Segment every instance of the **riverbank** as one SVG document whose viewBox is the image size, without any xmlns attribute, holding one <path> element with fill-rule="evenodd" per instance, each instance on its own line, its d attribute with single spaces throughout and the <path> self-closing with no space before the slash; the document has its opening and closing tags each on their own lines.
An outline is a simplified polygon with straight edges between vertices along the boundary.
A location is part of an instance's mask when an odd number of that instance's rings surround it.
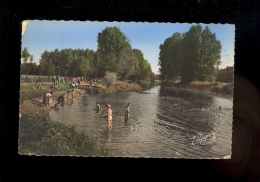
<svg viewBox="0 0 260 182">
<path fill-rule="evenodd" d="M 142 92 L 142 87 L 136 83 L 135 82 L 117 81 L 115 85 L 107 86 L 108 85 L 92 84 L 94 85 L 84 84 L 84 83 L 79 86 L 79 88 L 87 91 L 88 92 L 104 93 L 108 93 L 125 92 Z"/>
<path fill-rule="evenodd" d="M 229 83 L 213 82 L 204 82 L 194 81 L 190 83 L 186 84 L 180 82 L 168 81 L 163 81 L 162 84 L 163 87 L 174 87 L 174 88 L 187 90 L 198 91 L 202 92 L 218 94 L 223 95 L 227 95 L 232 96 L 233 94 L 233 83 Z"/>
<path fill-rule="evenodd" d="M 67 84 L 63 83 L 58 85 L 59 89 L 60 90 L 54 89 L 51 90 L 53 91 L 52 98 L 52 102 L 50 102 L 50 106 L 49 108 L 45 108 L 42 102 L 44 93 L 46 93 L 47 89 L 53 84 L 50 82 L 42 82 L 40 85 L 46 89 L 42 89 L 38 88 L 34 89 L 35 84 L 31 83 L 21 83 L 20 86 L 20 113 L 30 114 L 34 114 L 47 118 L 49 117 L 49 111 L 54 108 L 54 106 L 57 102 L 57 98 L 64 93 L 65 93 L 66 97 L 68 98 L 67 90 L 71 88 L 70 87 L 69 84 Z M 79 97 L 86 91 L 81 89 L 76 89 L 75 88 L 74 93 L 75 98 Z"/>
<path fill-rule="evenodd" d="M 108 156 L 109 154 L 107 150 L 102 148 L 97 145 L 95 141 L 91 139 L 86 135 L 77 133 L 73 127 L 64 125 L 56 122 L 49 119 L 49 111 L 54 108 L 57 99 L 61 94 L 65 93 L 66 97 L 69 97 L 66 91 L 70 88 L 68 84 L 59 84 L 59 90 L 53 89 L 52 100 L 49 108 L 45 108 L 42 102 L 42 98 L 47 88 L 51 87 L 52 82 L 44 82 L 40 85 L 46 89 L 40 89 L 41 88 L 34 89 L 34 83 L 21 83 L 20 88 L 20 107 L 19 138 L 19 153 L 26 155 L 63 155 L 86 156 Z M 86 91 L 81 89 L 74 89 L 75 100 L 80 96 Z"/>
</svg>

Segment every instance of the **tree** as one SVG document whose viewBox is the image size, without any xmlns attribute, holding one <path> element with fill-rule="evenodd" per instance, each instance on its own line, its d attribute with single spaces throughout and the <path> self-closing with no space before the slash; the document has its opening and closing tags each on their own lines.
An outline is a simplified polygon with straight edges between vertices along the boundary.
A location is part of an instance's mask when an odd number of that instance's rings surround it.
<svg viewBox="0 0 260 182">
<path fill-rule="evenodd" d="M 174 79 L 175 77 L 180 75 L 181 68 L 182 66 L 182 38 L 180 33 L 174 33 L 173 35 L 165 40 L 163 44 L 161 44 L 159 48 L 160 48 L 159 59 L 158 66 L 159 64 L 160 68 L 159 70 L 161 74 L 163 79 Z"/>
<path fill-rule="evenodd" d="M 233 83 L 234 69 L 234 67 L 232 66 L 227 66 L 226 68 L 217 70 L 218 71 L 216 81 L 229 83 Z"/>
<path fill-rule="evenodd" d="M 136 77 L 138 75 L 139 75 L 140 68 L 139 67 L 139 63 L 133 51 L 130 46 L 125 48 L 121 51 L 120 61 L 121 71 L 121 77 L 124 79 L 128 79 L 129 77 L 134 75 Z"/>
<path fill-rule="evenodd" d="M 24 47 L 23 52 L 22 50 L 21 56 L 23 59 L 24 63 L 27 63 L 28 59 L 30 56 L 29 52 L 27 48 L 28 47 Z"/>
<path fill-rule="evenodd" d="M 202 27 L 199 25 L 195 26 L 192 26 L 189 31 L 183 34 L 183 38 L 182 43 L 183 47 L 182 48 L 183 64 L 181 72 L 181 81 L 184 83 L 189 83 L 194 80 L 197 80 L 198 72 L 198 64 L 199 66 L 201 60 L 200 53 L 201 45 L 202 41 L 201 36 Z"/>
<path fill-rule="evenodd" d="M 153 77 L 153 73 L 152 72 L 150 63 L 146 60 L 144 59 L 142 51 L 138 49 L 133 49 L 133 51 L 139 63 L 139 67 L 140 71 L 139 70 L 138 80 L 150 81 Z"/>
<path fill-rule="evenodd" d="M 129 42 L 127 41 L 127 37 L 121 32 L 119 28 L 115 27 L 106 27 L 102 32 L 98 34 L 98 47 L 97 49 L 99 68 L 104 71 L 113 71 L 119 73 L 121 72 L 120 68 L 120 57 L 121 51 L 125 48 L 130 46 Z"/>
<path fill-rule="evenodd" d="M 87 60 L 84 56 L 80 56 L 77 60 L 75 58 L 74 64 L 74 68 L 73 75 L 77 76 L 84 75 L 85 75 L 90 68 L 89 60 Z"/>
<path fill-rule="evenodd" d="M 34 59 L 33 55 L 30 55 L 30 63 L 32 63 Z"/>
<path fill-rule="evenodd" d="M 220 62 L 221 44 L 219 40 L 217 40 L 216 35 L 211 33 L 210 29 L 206 26 L 206 28 L 202 31 L 201 36 L 202 39 L 201 50 L 200 54 L 201 60 L 198 64 L 198 77 L 197 79 L 201 81 L 215 81 L 217 73 L 217 69 L 216 69 L 220 64 Z"/>
<path fill-rule="evenodd" d="M 21 66 L 21 72 L 24 74 L 26 74 L 26 83 L 27 81 L 27 76 L 29 69 L 27 62 L 29 57 L 30 57 L 29 51 L 28 51 L 27 47 L 24 47 L 23 52 L 22 50 L 21 56 L 23 59 L 23 64 Z"/>
<path fill-rule="evenodd" d="M 207 26 L 203 31 L 201 25 L 197 25 L 195 26 L 191 26 L 191 28 L 181 36 L 180 33 L 175 33 L 170 37 L 165 40 L 163 44 L 160 45 L 160 49 L 159 58 L 158 64 L 160 67 L 161 78 L 169 80 L 173 79 L 177 76 L 181 76 L 181 81 L 184 83 L 189 83 L 194 80 L 203 81 L 214 81 L 216 77 L 217 71 L 217 67 L 219 66 L 220 62 L 221 44 L 219 40 L 217 40 L 216 35 L 211 33 L 210 29 Z"/>
</svg>

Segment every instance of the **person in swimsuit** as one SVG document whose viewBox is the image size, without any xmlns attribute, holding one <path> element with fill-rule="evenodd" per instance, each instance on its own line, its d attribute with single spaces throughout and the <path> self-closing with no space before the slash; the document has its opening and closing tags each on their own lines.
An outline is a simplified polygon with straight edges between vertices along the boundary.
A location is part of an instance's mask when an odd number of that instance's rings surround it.
<svg viewBox="0 0 260 182">
<path fill-rule="evenodd" d="M 127 121 L 129 119 L 130 115 L 130 103 L 128 103 L 126 107 L 125 114 L 125 120 Z"/>
<path fill-rule="evenodd" d="M 108 109 L 108 122 L 107 120 L 108 124 L 108 128 L 112 128 L 112 112 L 111 105 L 109 104 L 107 105 Z"/>
</svg>

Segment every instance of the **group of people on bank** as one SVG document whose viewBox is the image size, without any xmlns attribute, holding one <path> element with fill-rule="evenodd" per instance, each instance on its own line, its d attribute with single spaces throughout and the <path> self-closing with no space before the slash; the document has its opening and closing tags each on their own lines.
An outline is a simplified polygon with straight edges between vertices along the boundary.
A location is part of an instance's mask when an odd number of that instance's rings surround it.
<svg viewBox="0 0 260 182">
<path fill-rule="evenodd" d="M 112 108 L 110 104 L 107 104 L 107 124 L 109 129 L 113 128 L 112 127 L 112 112 L 113 114 Z M 129 120 L 130 116 L 130 103 L 128 103 L 125 110 L 125 121 Z M 97 110 L 101 110 L 101 107 L 99 103 L 96 103 L 96 108 Z"/>
<path fill-rule="evenodd" d="M 42 102 L 46 108 L 49 108 L 52 101 L 52 93 L 53 95 L 52 88 L 54 87 L 50 86 L 47 90 L 47 92 L 45 92 L 43 96 L 43 100 Z M 59 109 L 61 108 L 61 104 L 66 104 L 68 101 L 66 95 L 66 93 L 62 93 L 57 99 L 57 103 L 54 106 L 55 109 Z M 107 104 L 107 122 L 108 128 L 112 129 L 112 112 L 113 114 L 112 108 L 110 104 Z M 126 122 L 129 118 L 130 116 L 130 103 L 128 103 L 125 109 L 125 118 Z M 69 96 L 69 100 L 70 98 L 74 100 L 75 98 L 74 92 L 74 88 L 71 89 L 67 90 L 67 95 Z M 96 108 L 98 111 L 101 110 L 101 105 L 98 103 L 96 103 Z M 79 91 L 79 95 L 81 93 L 82 95 L 82 92 Z"/>
</svg>

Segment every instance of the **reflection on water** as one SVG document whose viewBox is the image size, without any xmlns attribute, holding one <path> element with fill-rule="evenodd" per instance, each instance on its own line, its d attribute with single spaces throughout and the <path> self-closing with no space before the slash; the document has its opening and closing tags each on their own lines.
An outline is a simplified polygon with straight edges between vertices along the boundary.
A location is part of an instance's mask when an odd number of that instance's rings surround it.
<svg viewBox="0 0 260 182">
<path fill-rule="evenodd" d="M 173 89 L 161 88 L 160 85 L 154 85 L 145 89 L 143 93 L 134 93 L 136 92 L 109 94 L 94 94 L 86 93 L 81 97 L 65 106 L 59 111 L 52 110 L 50 116 L 53 120 L 75 126 L 76 130 L 85 133 L 96 140 L 99 144 L 109 149 L 113 156 L 130 157 L 183 158 L 221 158 L 231 153 L 232 114 L 233 98 L 224 98 L 213 95 L 199 93 L 188 91 L 181 91 Z M 207 135 L 213 132 L 216 138 L 195 145 L 191 144 L 193 140 L 199 133 Z M 113 126 L 112 130 L 107 130 L 107 111 L 106 104 L 111 104 L 113 112 Z M 125 121 L 124 112 L 127 103 L 130 103 L 130 108 L 131 112 L 129 121 Z M 95 110 L 96 102 L 99 102 L 102 108 L 100 111 Z M 218 106 L 222 107 L 221 111 Z"/>
</svg>

